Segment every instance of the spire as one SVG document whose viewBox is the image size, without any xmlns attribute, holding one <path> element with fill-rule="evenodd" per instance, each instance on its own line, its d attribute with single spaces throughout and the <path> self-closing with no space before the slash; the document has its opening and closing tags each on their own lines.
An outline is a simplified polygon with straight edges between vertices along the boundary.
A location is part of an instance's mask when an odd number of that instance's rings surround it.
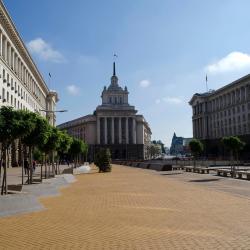
<svg viewBox="0 0 250 250">
<path fill-rule="evenodd" d="M 111 86 L 118 86 L 118 77 L 116 76 L 115 61 L 113 63 L 113 74 L 111 78 Z"/>
<path fill-rule="evenodd" d="M 116 75 L 115 62 L 114 63 L 113 61 L 113 76 L 117 76 Z"/>
</svg>

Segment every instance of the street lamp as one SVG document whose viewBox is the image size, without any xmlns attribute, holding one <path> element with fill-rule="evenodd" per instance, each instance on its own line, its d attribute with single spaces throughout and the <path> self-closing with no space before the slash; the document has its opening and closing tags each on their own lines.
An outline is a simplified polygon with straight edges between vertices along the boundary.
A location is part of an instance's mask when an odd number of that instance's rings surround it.
<svg viewBox="0 0 250 250">
<path fill-rule="evenodd" d="M 60 113 L 64 112 L 68 112 L 68 110 L 54 110 L 56 111 L 48 110 L 41 109 L 39 110 L 47 113 L 49 113 L 62 112 Z"/>
</svg>

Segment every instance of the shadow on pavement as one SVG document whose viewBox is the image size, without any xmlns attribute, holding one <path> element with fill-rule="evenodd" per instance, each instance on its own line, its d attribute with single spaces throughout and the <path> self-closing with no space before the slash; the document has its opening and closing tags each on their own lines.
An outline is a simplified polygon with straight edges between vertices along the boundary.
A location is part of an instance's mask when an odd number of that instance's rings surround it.
<svg viewBox="0 0 250 250">
<path fill-rule="evenodd" d="M 14 191 L 21 192 L 22 188 L 22 185 L 20 184 L 16 185 L 8 185 L 8 191 L 11 191 L 9 192 Z"/>
<path fill-rule="evenodd" d="M 172 172 L 168 173 L 164 172 L 166 173 L 161 173 L 161 175 L 175 175 L 184 174 L 181 172 L 174 173 Z"/>
<path fill-rule="evenodd" d="M 188 181 L 190 182 L 209 182 L 218 181 L 222 180 L 218 178 L 216 179 L 205 179 L 193 180 Z"/>
</svg>

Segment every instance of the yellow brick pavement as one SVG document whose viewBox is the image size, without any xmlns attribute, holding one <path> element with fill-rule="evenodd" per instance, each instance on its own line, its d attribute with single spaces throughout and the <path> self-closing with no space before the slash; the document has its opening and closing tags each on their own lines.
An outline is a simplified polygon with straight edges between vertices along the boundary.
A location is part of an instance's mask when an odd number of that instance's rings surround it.
<svg viewBox="0 0 250 250">
<path fill-rule="evenodd" d="M 68 187 L 61 190 L 62 196 L 40 199 L 47 210 L 0 219 L 0 249 L 116 249 L 237 249 L 250 249 L 250 200 L 203 187 L 171 179 L 165 176 L 155 175 L 151 171 L 119 166 L 113 166 L 113 173 L 94 173 L 77 176 L 78 181 Z"/>
</svg>

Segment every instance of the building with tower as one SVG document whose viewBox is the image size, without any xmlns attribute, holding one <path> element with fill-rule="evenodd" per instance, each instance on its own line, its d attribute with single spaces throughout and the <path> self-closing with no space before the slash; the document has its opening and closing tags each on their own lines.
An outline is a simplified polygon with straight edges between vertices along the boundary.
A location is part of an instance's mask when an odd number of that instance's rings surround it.
<svg viewBox="0 0 250 250">
<path fill-rule="evenodd" d="M 115 61 L 113 64 L 113 74 L 111 78 L 111 82 L 109 86 L 104 88 L 101 96 L 102 100 L 102 104 L 97 107 L 93 114 L 81 117 L 71 121 L 69 121 L 58 126 L 58 128 L 63 129 L 68 131 L 68 133 L 77 138 L 84 140 L 89 146 L 89 157 L 93 159 L 95 152 L 100 148 L 109 148 L 112 154 L 112 159 L 147 159 L 149 156 L 149 147 L 151 140 L 151 130 L 143 115 L 137 114 L 137 111 L 134 106 L 130 105 L 128 101 L 128 97 L 129 93 L 127 87 L 122 88 L 118 83 L 118 78 L 116 74 Z"/>
</svg>

